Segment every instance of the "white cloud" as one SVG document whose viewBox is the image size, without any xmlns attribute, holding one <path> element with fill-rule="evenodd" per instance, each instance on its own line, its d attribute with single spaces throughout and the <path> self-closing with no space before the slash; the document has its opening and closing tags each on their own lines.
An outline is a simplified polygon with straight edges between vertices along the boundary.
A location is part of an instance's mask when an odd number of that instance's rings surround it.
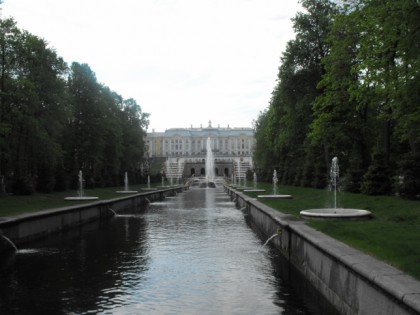
<svg viewBox="0 0 420 315">
<path fill-rule="evenodd" d="M 173 127 L 205 126 L 210 119 L 216 125 L 236 127 L 248 126 L 268 104 L 276 79 L 281 53 L 284 49 L 287 41 L 293 38 L 291 19 L 300 7 L 295 0 L 122 0 L 118 1 L 78 0 L 4 0 L 2 16 L 13 16 L 17 21 L 19 26 L 47 40 L 68 63 L 75 61 L 88 64 L 97 75 L 98 80 L 126 98 L 133 97 L 151 117 L 150 129 L 162 130 Z"/>
</svg>

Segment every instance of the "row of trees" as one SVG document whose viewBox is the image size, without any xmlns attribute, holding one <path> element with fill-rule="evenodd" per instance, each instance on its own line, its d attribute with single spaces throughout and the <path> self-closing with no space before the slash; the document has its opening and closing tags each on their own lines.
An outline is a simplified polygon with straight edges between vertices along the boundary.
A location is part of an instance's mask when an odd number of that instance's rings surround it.
<svg viewBox="0 0 420 315">
<path fill-rule="evenodd" d="M 332 157 L 337 156 L 340 162 L 341 181 L 343 188 L 349 191 L 370 194 L 385 194 L 398 193 L 403 197 L 417 198 L 420 194 L 420 6 L 417 0 L 348 0 L 338 3 L 325 0 L 301 0 L 306 12 L 297 14 L 293 20 L 296 37 L 287 43 L 287 47 L 281 58 L 277 82 L 268 107 L 255 122 L 256 136 L 255 161 L 260 173 L 269 179 L 274 169 L 278 169 L 283 184 L 299 185 L 323 188 L 328 185 L 328 175 Z"/>
<path fill-rule="evenodd" d="M 144 152 L 144 137 L 148 122 L 148 114 L 143 112 L 134 99 L 124 99 L 105 85 L 98 83 L 95 74 L 88 65 L 75 62 L 69 67 L 44 40 L 26 31 L 19 29 L 13 19 L 0 19 L 0 178 L 1 190 L 22 194 L 27 194 L 35 191 L 50 192 L 56 190 L 63 190 L 76 185 L 78 172 L 82 169 L 87 186 L 101 186 L 122 184 L 124 171 L 138 175 Z"/>
</svg>

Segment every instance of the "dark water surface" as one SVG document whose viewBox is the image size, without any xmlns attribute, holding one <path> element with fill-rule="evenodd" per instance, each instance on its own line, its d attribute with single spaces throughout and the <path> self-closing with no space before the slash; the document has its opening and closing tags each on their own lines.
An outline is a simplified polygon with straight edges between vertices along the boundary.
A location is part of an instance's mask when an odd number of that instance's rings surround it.
<svg viewBox="0 0 420 315">
<path fill-rule="evenodd" d="M 262 246 L 265 240 L 259 237 L 248 225 L 242 212 L 234 207 L 228 196 L 220 189 L 192 189 L 173 198 L 151 204 L 144 210 L 134 210 L 129 214 L 119 216 L 51 237 L 35 244 L 28 244 L 27 248 L 0 260 L 0 314 L 325 314 L 326 310 L 301 296 L 281 276 L 285 271 L 275 250 Z"/>
</svg>

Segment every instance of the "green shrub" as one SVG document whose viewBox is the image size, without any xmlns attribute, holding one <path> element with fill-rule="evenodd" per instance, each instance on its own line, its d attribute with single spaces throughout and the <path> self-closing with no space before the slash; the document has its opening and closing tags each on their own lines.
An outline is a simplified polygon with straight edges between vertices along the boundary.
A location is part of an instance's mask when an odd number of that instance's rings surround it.
<svg viewBox="0 0 420 315">
<path fill-rule="evenodd" d="M 399 177 L 397 183 L 397 191 L 401 197 L 409 199 L 420 199 L 420 153 L 408 153 L 402 157 L 400 162 L 399 173 Z"/>
<path fill-rule="evenodd" d="M 12 187 L 12 193 L 18 195 L 30 195 L 34 193 L 35 191 L 33 182 L 31 178 L 27 177 L 19 177 L 13 182 Z"/>
<path fill-rule="evenodd" d="M 361 191 L 365 194 L 370 195 L 387 195 L 391 194 L 392 190 L 391 177 L 389 173 L 388 165 L 385 158 L 385 154 L 381 152 L 373 153 L 371 164 L 368 169 L 367 173 L 364 175 L 362 187 Z"/>
</svg>

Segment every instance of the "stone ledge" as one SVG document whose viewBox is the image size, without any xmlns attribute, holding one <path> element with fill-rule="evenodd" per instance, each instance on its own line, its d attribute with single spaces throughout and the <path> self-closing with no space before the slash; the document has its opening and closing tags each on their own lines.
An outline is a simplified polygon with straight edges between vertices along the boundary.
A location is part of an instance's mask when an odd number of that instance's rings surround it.
<svg viewBox="0 0 420 315">
<path fill-rule="evenodd" d="M 395 300 L 394 308 L 402 307 L 409 311 L 406 313 L 415 313 L 420 314 L 420 281 L 398 269 L 386 263 L 360 251 L 318 231 L 306 225 L 303 221 L 297 220 L 291 220 L 289 216 L 269 207 L 266 205 L 239 192 L 234 192 L 237 198 L 241 198 L 263 213 L 271 218 L 276 223 L 288 229 L 313 246 L 320 252 L 324 254 L 343 266 L 359 277 L 362 281 L 384 297 L 384 301 L 391 303 Z M 364 305 L 368 308 L 376 307 L 373 305 Z M 303 265 L 308 265 L 304 261 Z M 363 309 L 358 312 L 364 312 Z"/>
</svg>

